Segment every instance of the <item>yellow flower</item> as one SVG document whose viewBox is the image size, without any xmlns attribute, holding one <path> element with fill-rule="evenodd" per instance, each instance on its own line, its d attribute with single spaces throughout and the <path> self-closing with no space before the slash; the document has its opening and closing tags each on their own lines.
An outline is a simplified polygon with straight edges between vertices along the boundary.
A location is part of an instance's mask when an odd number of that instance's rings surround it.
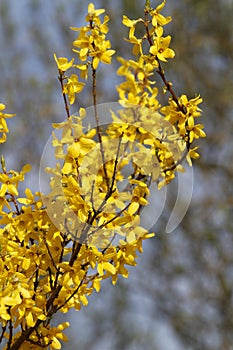
<svg viewBox="0 0 233 350">
<path fill-rule="evenodd" d="M 80 82 L 79 83 L 78 77 L 76 74 L 72 74 L 68 79 L 68 80 L 64 87 L 64 93 L 67 94 L 71 105 L 75 102 L 75 94 L 81 92 L 85 84 L 86 83 Z"/>
<path fill-rule="evenodd" d="M 130 200 L 131 199 L 131 195 L 129 193 L 125 192 L 120 192 L 116 189 L 110 197 L 108 198 L 107 203 L 108 204 L 113 204 L 118 208 L 122 210 L 123 209 L 126 207 L 126 202 Z"/>
<path fill-rule="evenodd" d="M 156 37 L 153 44 L 150 48 L 150 53 L 158 58 L 159 60 L 167 62 L 167 58 L 172 58 L 175 56 L 175 52 L 173 50 L 169 48 L 169 45 L 171 40 L 171 36 L 166 36 L 168 37 Z"/>
<path fill-rule="evenodd" d="M 5 206 L 9 209 L 11 209 L 9 202 L 8 203 L 6 196 L 5 198 L 6 190 L 8 188 L 5 188 L 7 187 L 2 185 L 0 191 L 0 214 L 2 214 L 2 210 L 4 207 Z"/>
<path fill-rule="evenodd" d="M 186 129 L 190 131 L 189 134 L 189 142 L 192 143 L 194 139 L 197 139 L 201 137 L 206 137 L 206 133 L 202 130 L 204 127 L 204 125 L 202 124 L 195 124 L 197 125 L 192 125 L 192 127 L 187 126 L 189 127 Z"/>
<path fill-rule="evenodd" d="M 86 20 L 87 22 L 91 21 L 96 20 L 97 16 L 98 17 L 106 11 L 103 9 L 95 9 L 95 7 L 93 3 L 90 3 L 88 6 L 88 15 L 86 16 Z"/>
<path fill-rule="evenodd" d="M 152 16 L 152 24 L 154 27 L 163 26 L 170 22 L 172 20 L 171 16 L 165 17 L 159 13 L 164 7 L 166 2 L 166 0 L 165 0 L 159 5 L 158 5 L 156 9 L 150 11 L 150 15 Z"/>
<path fill-rule="evenodd" d="M 0 132 L 7 132 L 9 131 L 6 123 L 5 118 L 11 118 L 15 116 L 15 114 L 9 114 L 3 113 L 1 112 L 5 109 L 5 105 L 1 103 L 0 104 Z"/>
<path fill-rule="evenodd" d="M 11 171 L 7 174 L 3 173 L 4 174 L 0 174 L 0 182 L 2 182 L 1 191 L 1 195 L 8 193 L 14 196 L 15 194 L 17 197 L 18 193 L 18 189 L 17 191 L 18 183 L 19 181 L 23 181 L 24 179 L 24 174 L 29 171 L 30 171 L 30 165 L 28 164 L 29 165 L 25 165 L 20 173 L 14 172 L 16 171 Z"/>
<path fill-rule="evenodd" d="M 147 186 L 144 182 L 135 180 L 130 180 L 130 183 L 133 184 L 137 184 L 137 186 L 133 189 L 132 194 L 131 203 L 128 209 L 128 213 L 131 215 L 135 215 L 135 214 L 140 207 L 140 206 L 144 206 L 148 204 L 148 202 L 146 198 L 149 194 L 149 190 Z"/>
<path fill-rule="evenodd" d="M 15 114 L 9 114 L 3 113 L 1 112 L 5 109 L 5 105 L 1 103 L 0 104 L 0 133 L 2 133 L 0 140 L 0 143 L 4 143 L 6 140 L 6 134 L 9 130 L 8 129 L 7 124 L 5 120 L 5 118 L 11 118 L 15 116 Z"/>
<path fill-rule="evenodd" d="M 61 74 L 62 74 L 68 70 L 68 69 L 72 67 L 74 60 L 73 58 L 71 61 L 68 61 L 68 59 L 64 57 L 61 57 L 57 58 L 56 54 L 54 54 L 54 58 L 57 64 L 58 69 Z"/>
<path fill-rule="evenodd" d="M 181 106 L 184 106 L 186 110 L 186 113 L 190 116 L 197 117 L 201 115 L 201 111 L 203 111 L 197 106 L 204 101 L 200 97 L 199 95 L 194 98 L 189 100 L 186 95 L 185 96 L 184 94 L 180 96 L 178 100 Z"/>
<path fill-rule="evenodd" d="M 142 22 L 143 20 L 140 18 L 136 20 L 132 20 L 130 19 L 125 15 L 123 15 L 123 19 L 122 22 L 125 26 L 130 27 L 130 28 L 135 26 L 138 22 Z"/>
<path fill-rule="evenodd" d="M 116 273 L 116 269 L 111 263 L 103 261 L 99 261 L 97 266 L 97 270 L 100 276 L 103 276 L 104 275 L 104 271 L 105 271 L 111 275 L 114 275 Z"/>
<path fill-rule="evenodd" d="M 73 46 L 79 48 L 80 50 L 73 49 L 73 51 L 77 53 L 78 54 L 81 61 L 85 61 L 86 60 L 89 53 L 90 48 L 91 50 L 91 45 L 90 38 L 88 35 L 88 31 L 91 29 L 87 27 L 84 27 L 79 30 L 80 32 L 78 38 L 73 42 Z M 72 29 L 74 30 L 73 27 Z"/>
<path fill-rule="evenodd" d="M 151 175 L 151 178 L 153 182 L 157 181 L 160 175 L 160 172 L 161 168 L 157 158 L 154 156 L 152 156 L 151 161 L 152 162 L 148 163 L 142 167 L 142 170 L 147 174 Z"/>
<path fill-rule="evenodd" d="M 129 39 L 124 39 L 128 42 L 132 43 L 134 45 L 133 47 L 133 51 L 132 51 L 135 56 L 139 55 L 137 54 L 142 54 L 142 39 L 138 39 L 134 34 L 135 32 L 135 28 L 134 26 L 130 28 L 129 35 Z"/>
<path fill-rule="evenodd" d="M 87 80 L 88 78 L 88 64 L 82 64 L 78 65 L 74 65 L 74 68 L 76 68 L 80 70 L 80 77 L 83 79 Z"/>
<path fill-rule="evenodd" d="M 199 148 L 197 147 L 193 147 L 195 148 L 191 148 L 188 153 L 186 157 L 187 163 L 188 161 L 189 166 L 192 166 L 192 160 L 190 159 L 194 158 L 192 159 L 197 159 L 201 156 L 195 151 Z"/>
<path fill-rule="evenodd" d="M 106 16 L 104 17 L 104 21 L 103 23 L 99 25 L 100 32 L 105 33 L 103 34 L 107 34 L 109 30 L 108 26 L 107 24 L 110 18 L 108 17 L 110 16 Z"/>
<path fill-rule="evenodd" d="M 71 28 L 74 30 L 79 30 L 79 35 L 77 39 L 73 43 L 74 47 L 80 49 L 78 50 L 74 49 L 72 50 L 78 54 L 81 61 L 85 61 L 89 55 L 92 57 L 92 65 L 93 69 L 97 69 L 100 61 L 106 64 L 110 64 L 112 56 L 115 52 L 115 50 L 109 50 L 111 47 L 110 41 L 105 39 L 106 35 L 105 35 L 108 31 L 108 25 L 109 17 L 107 16 L 104 17 L 104 21 L 102 24 L 98 16 L 105 11 L 101 9 L 97 11 L 92 3 L 88 7 L 88 15 L 86 19 L 91 24 L 82 28 Z M 83 72 L 82 76 L 87 77 L 87 67 L 81 67 Z"/>
<path fill-rule="evenodd" d="M 115 50 L 108 50 L 111 46 L 109 41 L 104 41 L 94 47 L 96 48 L 91 52 L 91 56 L 94 57 L 93 60 L 93 68 L 96 69 L 97 69 L 98 66 L 100 61 L 103 63 L 108 64 L 112 63 L 111 62 L 112 57 L 111 57 L 115 52 Z"/>
<path fill-rule="evenodd" d="M 25 190 L 26 198 L 18 198 L 18 202 L 19 202 L 26 205 L 35 205 L 36 208 L 39 209 L 42 207 L 41 195 L 40 192 L 36 192 L 35 195 L 39 197 L 38 198 L 37 201 L 35 197 L 29 188 L 28 188 Z"/>
<path fill-rule="evenodd" d="M 177 125 L 180 134 L 184 139 L 189 133 L 189 142 L 192 143 L 195 138 L 203 137 L 207 136 L 203 130 L 203 124 L 195 124 L 195 118 L 201 116 L 201 110 L 198 106 L 202 101 L 199 95 L 194 98 L 189 100 L 186 95 L 182 94 L 178 99 L 179 107 L 173 99 L 169 99 L 169 106 L 166 106 L 161 109 L 161 112 L 167 116 L 164 118 L 174 125 Z"/>
</svg>

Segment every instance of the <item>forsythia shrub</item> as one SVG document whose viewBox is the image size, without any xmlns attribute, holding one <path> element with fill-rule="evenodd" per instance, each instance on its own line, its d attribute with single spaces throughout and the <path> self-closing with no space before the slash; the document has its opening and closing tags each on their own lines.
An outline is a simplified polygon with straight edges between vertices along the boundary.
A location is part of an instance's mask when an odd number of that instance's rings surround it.
<svg viewBox="0 0 233 350">
<path fill-rule="evenodd" d="M 120 110 L 110 111 L 111 121 L 105 128 L 101 128 L 101 118 L 97 106 L 97 72 L 100 64 L 110 64 L 115 51 L 107 37 L 109 16 L 103 16 L 105 9 L 96 9 L 90 2 L 85 26 L 71 29 L 78 33 L 73 45 L 75 56 L 72 60 L 54 55 L 58 70 L 66 116 L 66 121 L 52 125 L 61 134 L 60 139 L 54 131 L 53 144 L 56 158 L 61 161 L 56 167 L 45 169 L 51 174 L 50 191 L 47 195 L 26 189 L 24 198 L 19 195 L 18 186 L 30 169 L 28 164 L 19 172 L 7 169 L 4 157 L 1 158 L 0 218 L 0 316 L 2 328 L 0 341 L 7 350 L 26 349 L 61 349 L 61 341 L 68 341 L 62 330 L 69 326 L 68 322 L 52 327 L 50 323 L 54 315 L 59 311 L 64 313 L 73 307 L 77 310 L 88 303 L 87 297 L 95 290 L 99 292 L 102 279 L 111 278 L 114 285 L 119 276 L 128 277 L 127 265 L 134 266 L 137 252 L 142 252 L 142 241 L 154 235 L 140 226 L 140 215 L 143 207 L 147 205 L 150 192 L 150 183 L 155 182 L 160 189 L 174 179 L 178 171 L 184 171 L 181 163 L 185 158 L 192 165 L 191 158 L 198 158 L 197 147 L 191 147 L 194 140 L 204 136 L 203 125 L 195 122 L 201 113 L 199 105 L 202 101 L 199 95 L 191 99 L 184 94 L 177 96 L 171 82 L 167 81 L 162 64 L 176 55 L 170 47 L 171 36 L 164 36 L 164 27 L 172 19 L 161 14 L 165 0 L 155 9 L 151 7 L 150 1 L 146 1 L 144 17 L 134 20 L 123 15 L 123 23 L 129 30 L 128 42 L 133 45 L 133 59 L 119 58 L 120 66 L 117 72 L 124 79 L 118 87 Z M 93 115 L 95 127 L 85 126 L 86 110 L 80 107 L 78 115 L 71 115 L 70 106 L 74 104 L 76 95 L 83 90 L 89 78 L 92 85 Z M 5 106 L 0 103 L 0 143 L 5 142 L 8 130 L 6 120 L 15 115 L 4 113 Z M 160 77 L 164 86 L 163 93 L 169 94 L 168 105 L 161 106 L 157 97 L 159 92 L 155 84 L 156 76 Z M 136 29 L 138 24 L 144 28 L 144 35 L 137 38 Z M 127 183 L 120 190 L 119 183 L 126 177 Z"/>
</svg>

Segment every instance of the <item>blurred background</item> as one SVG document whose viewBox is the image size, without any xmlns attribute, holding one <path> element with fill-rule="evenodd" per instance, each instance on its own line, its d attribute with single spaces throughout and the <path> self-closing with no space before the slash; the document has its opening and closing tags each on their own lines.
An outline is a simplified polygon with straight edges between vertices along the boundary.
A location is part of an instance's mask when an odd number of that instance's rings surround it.
<svg viewBox="0 0 233 350">
<path fill-rule="evenodd" d="M 163 233 L 177 194 L 177 182 L 168 187 L 166 206 L 155 228 L 156 236 L 144 243 L 144 252 L 138 259 L 138 267 L 130 269 L 130 276 L 127 280 L 121 279 L 115 288 L 106 280 L 99 295 L 94 294 L 90 297 L 88 306 L 79 311 L 59 316 L 54 319 L 54 323 L 68 320 L 72 325 L 66 332 L 70 339 L 69 345 L 64 343 L 62 349 L 97 350 L 104 349 L 121 350 L 233 350 L 233 202 L 233 66 L 233 0 L 177 0 L 167 2 L 165 13 L 173 16 L 173 21 L 165 27 L 165 32 L 172 35 L 172 47 L 176 53 L 175 59 L 170 61 L 165 67 L 168 79 L 172 81 L 178 95 L 186 92 L 190 98 L 199 92 L 204 100 L 202 107 L 207 138 L 199 142 L 201 157 L 194 165 L 194 189 L 190 207 L 182 223 L 170 234 Z M 62 121 L 65 116 L 53 55 L 72 57 L 72 42 L 76 37 L 76 33 L 69 30 L 70 26 L 83 26 L 88 2 L 79 0 L 58 0 L 54 1 L 30 0 L 0 0 L 0 64 L 1 68 L 0 91 L 0 102 L 6 103 L 8 113 L 16 113 L 17 117 L 9 120 L 10 132 L 7 143 L 1 146 L 1 153 L 5 154 L 7 167 L 19 170 L 22 165 L 30 163 L 34 166 L 26 182 L 34 191 L 38 190 L 38 170 L 43 149 L 51 133 L 51 123 Z M 134 19 L 143 16 L 144 0 L 93 1 L 96 7 L 104 7 L 111 18 L 109 36 L 119 56 L 129 57 L 131 48 L 122 41 L 127 35 L 127 29 L 121 25 L 122 14 Z M 112 66 L 101 66 L 98 78 L 98 103 L 117 101 L 115 87 L 120 81 L 114 72 L 119 63 L 114 59 Z M 88 107 L 93 103 L 90 97 L 86 92 L 78 98 L 74 110 L 81 106 Z M 156 7 L 159 2 L 151 0 L 152 6 Z"/>
</svg>

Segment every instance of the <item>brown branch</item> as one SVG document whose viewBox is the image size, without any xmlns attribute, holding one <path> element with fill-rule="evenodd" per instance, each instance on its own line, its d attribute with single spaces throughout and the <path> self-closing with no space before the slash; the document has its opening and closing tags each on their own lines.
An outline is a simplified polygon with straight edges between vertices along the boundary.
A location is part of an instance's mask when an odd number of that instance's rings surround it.
<svg viewBox="0 0 233 350">
<path fill-rule="evenodd" d="M 10 348 L 12 342 L 13 336 L 13 328 L 12 319 L 10 319 L 9 322 L 9 338 L 7 346 L 7 350 L 10 349 Z"/>
<path fill-rule="evenodd" d="M 19 350 L 21 345 L 25 342 L 24 341 L 28 340 L 30 336 L 39 326 L 42 322 L 42 321 L 38 319 L 36 323 L 33 327 L 30 327 L 26 329 L 23 331 L 22 332 L 19 338 L 14 342 L 12 346 L 10 346 L 8 350 Z"/>
<path fill-rule="evenodd" d="M 92 91 L 94 110 L 94 114 L 95 116 L 97 133 L 100 145 L 100 149 L 102 158 L 104 174 L 107 187 L 109 190 L 109 178 L 108 178 L 106 166 L 105 161 L 104 151 L 103 146 L 101 132 L 98 114 L 97 109 L 97 103 L 96 76 L 96 70 L 93 65 L 94 57 L 92 57 L 91 68 L 92 66 Z M 94 25 L 92 20 L 90 20 L 90 27 L 93 31 L 94 28 Z M 94 50 L 95 50 L 95 44 L 93 41 L 92 45 Z"/>
<path fill-rule="evenodd" d="M 120 137 L 118 145 L 117 152 L 114 163 L 114 168 L 113 172 L 112 181 L 108 192 L 105 198 L 106 200 L 111 196 L 114 191 L 113 192 L 113 187 L 115 182 L 117 170 L 118 160 L 119 155 L 120 151 L 121 141 L 122 143 L 122 138 L 124 133 L 122 133 L 121 137 Z"/>
<path fill-rule="evenodd" d="M 46 237 L 43 237 L 44 243 L 48 252 L 50 258 L 52 262 L 52 264 L 56 270 L 58 273 L 59 271 L 59 270 L 56 265 L 50 250 L 48 244 L 46 240 Z"/>
<path fill-rule="evenodd" d="M 16 215 L 20 215 L 21 214 L 21 210 L 20 210 L 16 200 L 15 196 L 7 192 L 6 195 L 10 195 L 10 198 L 7 200 L 13 203 L 15 207 L 16 213 Z"/>
<path fill-rule="evenodd" d="M 47 318 L 49 319 L 54 314 L 55 310 L 55 308 L 53 304 L 54 301 L 58 296 L 62 288 L 62 285 L 57 285 L 56 288 L 55 288 L 47 301 L 46 306 L 46 310 L 48 311 Z"/>
<path fill-rule="evenodd" d="M 64 73 L 62 72 L 60 72 L 58 78 L 59 81 L 61 85 L 62 93 L 63 98 L 66 112 L 68 120 L 70 117 L 70 112 L 68 103 L 66 95 L 64 92 L 64 81 L 66 78 L 65 76 L 64 78 Z"/>
<path fill-rule="evenodd" d="M 100 150 L 102 159 L 103 166 L 104 176 L 108 190 L 109 188 L 109 180 L 108 176 L 107 171 L 105 160 L 104 150 L 103 145 L 101 132 L 99 119 L 97 109 L 97 103 L 96 84 L 96 69 L 94 69 L 93 64 L 93 58 L 92 61 L 92 90 L 94 109 L 94 117 L 95 115 L 97 133 L 100 146 Z"/>
<path fill-rule="evenodd" d="M 74 266 L 73 265 L 77 257 L 82 246 L 82 243 L 78 242 L 77 245 L 73 251 L 70 259 L 69 264 L 70 266 Z M 82 238 L 82 234 L 80 238 L 81 240 Z"/>
<path fill-rule="evenodd" d="M 34 284 L 34 292 L 35 294 L 34 294 L 32 299 L 35 300 L 36 294 L 36 291 L 39 285 L 39 268 L 37 265 L 35 273 L 36 274 Z"/>
</svg>

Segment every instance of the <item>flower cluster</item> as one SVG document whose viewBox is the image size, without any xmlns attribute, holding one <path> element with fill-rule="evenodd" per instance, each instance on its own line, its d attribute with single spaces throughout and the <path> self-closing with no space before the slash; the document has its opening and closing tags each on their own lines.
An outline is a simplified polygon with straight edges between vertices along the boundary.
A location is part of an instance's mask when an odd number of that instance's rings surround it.
<svg viewBox="0 0 233 350">
<path fill-rule="evenodd" d="M 79 60 L 78 64 L 74 64 L 74 59 L 69 60 L 65 57 L 58 57 L 54 55 L 55 60 L 57 64 L 59 72 L 59 79 L 62 83 L 63 93 L 68 97 L 70 105 L 74 104 L 76 94 L 80 93 L 85 85 L 85 82 L 80 82 L 77 74 L 72 74 L 68 77 L 66 74 L 67 70 L 71 68 L 76 68 L 80 73 L 81 78 L 88 80 L 88 68 L 91 66 L 94 71 L 98 68 L 100 62 L 107 64 L 111 63 L 112 56 L 116 50 L 112 50 L 110 41 L 106 39 L 106 35 L 109 31 L 108 26 L 109 16 L 104 16 L 103 22 L 101 22 L 100 15 L 104 13 L 104 9 L 96 10 L 94 4 L 90 3 L 88 6 L 88 13 L 86 17 L 87 25 L 80 28 L 75 27 L 71 27 L 72 30 L 80 32 L 77 38 L 73 43 L 73 50 L 77 55 Z"/>
<path fill-rule="evenodd" d="M 31 331 L 31 335 L 23 345 L 22 349 L 37 348 L 50 346 L 53 350 L 61 347 L 59 340 L 67 340 L 62 331 L 69 323 L 52 328 L 48 321 L 56 311 L 66 312 L 71 308 L 80 309 L 82 305 L 87 305 L 88 301 L 86 297 L 95 290 L 99 293 L 101 280 L 111 277 L 114 285 L 119 275 L 127 277 L 129 273 L 124 265 L 135 265 L 136 251 L 142 251 L 142 239 L 130 243 L 124 242 L 118 247 L 109 247 L 104 251 L 100 251 L 94 246 L 81 245 L 75 242 L 70 248 L 71 239 L 65 233 L 61 232 L 54 226 L 42 204 L 40 192 L 34 195 L 27 189 L 24 198 L 14 198 L 15 211 L 10 214 L 3 214 L 0 224 L 5 226 L 0 231 L 1 263 L 0 261 L 1 284 L 0 297 L 1 323 L 4 330 L 3 334 L 7 337 L 6 327 L 12 324 L 16 327 L 21 324 L 22 331 L 17 331 L 12 339 L 12 344 L 20 344 L 26 332 Z M 19 203 L 23 204 L 16 216 Z M 147 234 L 143 236 L 143 240 L 151 235 Z"/>
<path fill-rule="evenodd" d="M 150 119 L 147 115 L 141 117 L 144 123 L 143 127 L 149 122 L 150 128 L 154 128 L 158 130 L 157 122 L 163 114 L 171 126 L 173 126 L 179 136 L 174 145 L 173 150 L 179 149 L 180 162 L 174 155 L 169 148 L 154 138 L 150 139 L 145 131 L 142 132 L 143 128 L 137 130 L 138 133 L 142 133 L 143 143 L 152 145 L 154 143 L 154 149 L 153 156 L 155 156 L 162 170 L 165 181 L 159 183 L 159 188 L 169 182 L 175 177 L 174 170 L 181 171 L 182 169 L 180 165 L 185 156 L 190 166 L 192 163 L 190 158 L 198 158 L 197 147 L 191 148 L 191 145 L 194 140 L 206 136 L 203 130 L 204 124 L 195 124 L 196 117 L 201 116 L 201 110 L 198 106 L 202 101 L 199 95 L 189 100 L 183 93 L 179 98 L 175 93 L 171 82 L 167 81 L 161 63 L 175 56 L 175 52 L 169 47 L 171 39 L 171 36 L 164 36 L 164 26 L 171 21 L 171 16 L 166 17 L 161 14 L 161 11 L 165 5 L 165 0 L 155 9 L 151 8 L 149 4 L 145 6 L 145 17 L 134 20 L 130 19 L 126 16 L 123 16 L 123 24 L 129 28 L 129 37 L 127 41 L 134 45 L 132 52 L 136 58 L 133 60 L 126 60 L 119 58 L 121 65 L 117 73 L 126 79 L 118 86 L 119 100 L 122 106 L 127 107 L 138 105 L 144 108 L 148 108 L 152 114 L 156 112 L 156 118 L 153 114 Z M 168 106 L 161 106 L 157 97 L 158 93 L 154 78 L 157 72 L 160 76 L 164 84 L 164 92 L 170 92 L 171 95 L 168 102 Z M 135 34 L 136 28 L 138 24 L 143 25 L 145 30 L 145 34 L 138 38 Z M 131 135 L 135 135 L 134 130 Z M 130 121 L 134 123 L 136 120 Z"/>
<path fill-rule="evenodd" d="M 111 50 L 111 44 L 109 40 L 106 40 L 106 35 L 109 31 L 108 26 L 109 16 L 105 16 L 102 23 L 99 16 L 106 11 L 103 9 L 96 10 L 94 5 L 91 2 L 88 6 L 88 15 L 86 16 L 86 20 L 88 23 L 88 25 L 81 28 L 72 27 L 71 29 L 79 32 L 77 39 L 73 43 L 74 48 L 73 51 L 77 53 L 79 58 L 84 64 L 88 65 L 88 57 L 92 58 L 90 64 L 91 62 L 92 67 L 96 70 L 100 62 L 107 64 L 110 64 L 112 55 L 115 53 L 115 50 Z M 81 67 L 82 69 L 86 67 Z"/>
<path fill-rule="evenodd" d="M 165 115 L 165 119 L 169 121 L 171 124 L 175 125 L 178 131 L 180 136 L 185 140 L 187 144 L 188 152 L 186 158 L 189 164 L 192 165 L 191 158 L 197 158 L 200 156 L 196 151 L 198 147 L 190 148 L 190 146 L 194 140 L 198 138 L 207 136 L 203 130 L 204 126 L 203 124 L 195 124 L 195 119 L 201 115 L 201 109 L 197 106 L 202 102 L 202 98 L 198 96 L 192 99 L 188 99 L 186 95 L 182 95 L 178 99 L 178 103 L 170 98 L 169 101 L 169 105 L 161 108 L 161 112 Z"/>
<path fill-rule="evenodd" d="M 60 311 L 66 313 L 72 308 L 78 310 L 88 303 L 88 297 L 95 291 L 99 293 L 103 279 L 110 278 L 115 285 L 119 276 L 128 277 L 127 266 L 136 266 L 137 252 L 142 253 L 142 241 L 154 236 L 140 225 L 141 210 L 149 204 L 150 185 L 153 181 L 160 188 L 175 178 L 177 171 L 183 171 L 182 162 L 186 157 L 191 166 L 191 158 L 198 158 L 197 147 L 190 148 L 194 140 L 204 136 L 203 125 L 194 123 L 202 110 L 198 107 L 202 100 L 199 96 L 189 100 L 185 94 L 177 97 L 161 66 L 162 62 L 174 57 L 174 52 L 170 47 L 171 36 L 164 36 L 164 27 L 172 19 L 161 14 L 165 1 L 155 9 L 146 4 L 144 18 L 133 20 L 123 16 L 123 24 L 130 29 L 127 41 L 133 44 L 133 59 L 118 58 L 121 64 L 117 73 L 125 79 L 117 88 L 119 95 L 119 109 L 109 112 L 111 123 L 101 128 L 101 116 L 97 107 L 97 73 L 100 63 L 110 64 L 114 52 L 107 38 L 109 17 L 100 18 L 106 10 L 95 8 L 93 4 L 89 4 L 86 19 L 87 24 L 80 28 L 71 28 L 79 33 L 73 44 L 78 60 L 54 56 L 57 65 L 66 114 L 65 122 L 53 124 L 54 130 L 52 144 L 57 162 L 56 167 L 47 167 L 46 171 L 50 174 L 50 190 L 48 194 L 38 192 L 34 194 L 27 188 L 24 196 L 20 195 L 19 184 L 30 169 L 29 165 L 24 166 L 21 172 L 8 171 L 3 156 L 1 160 L 0 185 L 0 317 L 2 328 L 0 343 L 5 339 L 7 349 L 61 349 L 61 341 L 68 341 L 62 330 L 69 326 L 68 322 L 52 327 L 50 322 L 54 314 Z M 86 86 L 80 79 L 92 79 L 93 118 L 95 125 L 87 123 L 87 109 L 80 107 L 78 115 L 71 115 L 69 106 L 75 103 L 76 97 Z M 156 86 L 156 73 L 160 76 L 170 97 L 167 105 L 161 106 L 158 99 L 159 90 Z M 1 142 L 5 141 L 5 134 L 8 130 L 5 119 L 14 115 L 0 113 Z M 145 32 L 139 39 L 135 33 L 137 24 L 143 24 Z M 0 112 L 6 107 L 1 104 Z"/>
</svg>

